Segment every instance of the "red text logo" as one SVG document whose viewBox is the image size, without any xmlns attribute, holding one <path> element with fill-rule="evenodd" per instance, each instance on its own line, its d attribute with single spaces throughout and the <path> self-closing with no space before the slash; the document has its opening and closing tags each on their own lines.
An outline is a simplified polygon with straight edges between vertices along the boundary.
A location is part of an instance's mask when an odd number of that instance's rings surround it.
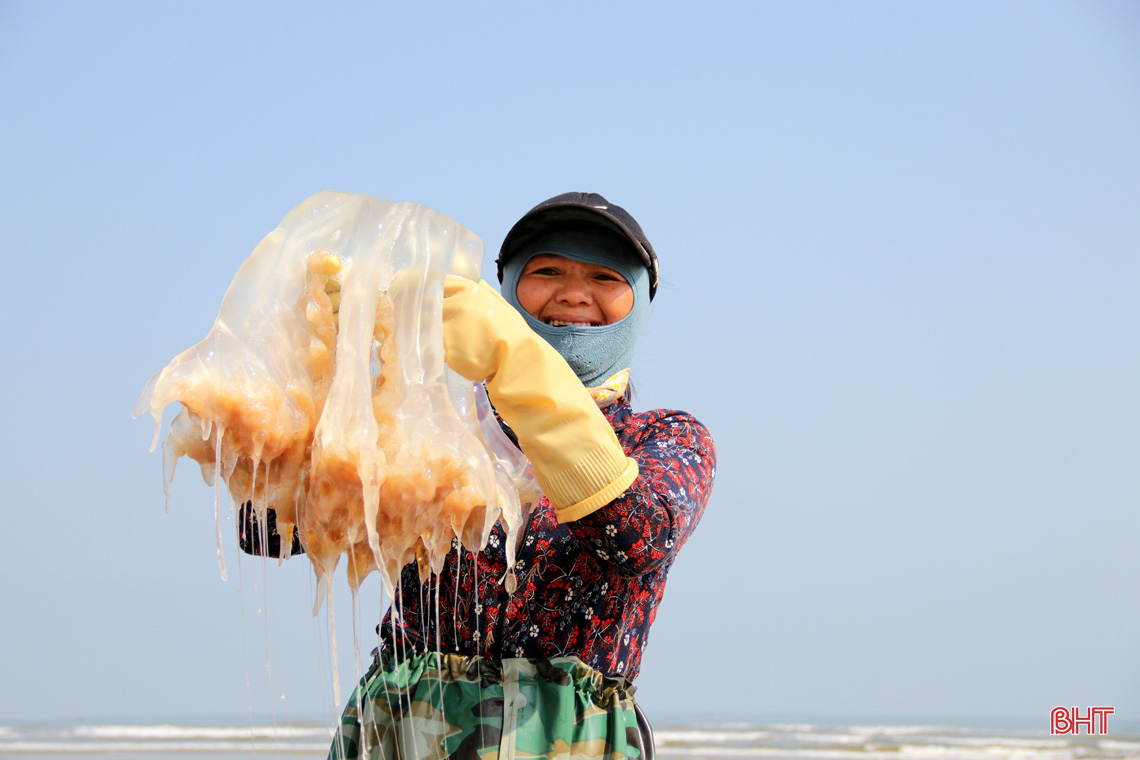
<svg viewBox="0 0 1140 760">
<path fill-rule="evenodd" d="M 1050 720 L 1050 729 L 1052 734 L 1079 734 L 1081 727 L 1085 728 L 1085 734 L 1107 734 L 1107 716 L 1114 714 L 1114 708 L 1100 706 L 1087 708 L 1087 714 L 1083 717 L 1078 707 L 1067 708 L 1058 706 L 1051 711 Z"/>
</svg>

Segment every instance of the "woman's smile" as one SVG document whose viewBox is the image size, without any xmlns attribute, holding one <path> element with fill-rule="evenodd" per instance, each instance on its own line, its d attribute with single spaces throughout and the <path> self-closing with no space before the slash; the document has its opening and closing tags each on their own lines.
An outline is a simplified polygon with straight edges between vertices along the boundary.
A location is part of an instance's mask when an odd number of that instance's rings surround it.
<svg viewBox="0 0 1140 760">
<path fill-rule="evenodd" d="M 622 275 L 608 267 L 578 261 L 556 254 L 539 254 L 530 259 L 525 266 L 518 282 L 516 294 L 519 303 L 528 314 L 550 326 L 601 326 L 615 323 L 629 314 L 633 307 L 634 297 L 632 288 Z"/>
</svg>

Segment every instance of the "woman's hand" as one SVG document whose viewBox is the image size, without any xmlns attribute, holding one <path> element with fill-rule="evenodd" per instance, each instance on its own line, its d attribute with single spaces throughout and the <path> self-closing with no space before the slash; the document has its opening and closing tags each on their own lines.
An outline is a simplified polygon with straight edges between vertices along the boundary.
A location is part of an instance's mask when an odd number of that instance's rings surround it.
<svg viewBox="0 0 1140 760">
<path fill-rule="evenodd" d="M 573 371 L 557 351 L 528 327 L 521 315 L 484 281 L 477 282 L 449 275 L 445 282 L 443 313 L 445 360 L 451 368 L 471 381 L 486 382 L 487 392 L 496 409 L 518 436 L 521 449 L 531 461 L 540 485 L 555 509 L 560 523 L 579 519 L 603 507 L 624 492 L 637 477 L 637 462 L 626 457 L 610 425 Z"/>
</svg>

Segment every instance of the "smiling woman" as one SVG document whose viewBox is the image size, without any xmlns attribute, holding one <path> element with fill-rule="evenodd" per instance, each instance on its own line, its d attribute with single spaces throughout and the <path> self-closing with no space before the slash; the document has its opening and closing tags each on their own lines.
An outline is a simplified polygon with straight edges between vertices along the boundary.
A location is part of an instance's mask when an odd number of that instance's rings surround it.
<svg viewBox="0 0 1140 760">
<path fill-rule="evenodd" d="M 316 256 L 296 285 L 317 300 L 286 311 L 329 328 L 321 358 L 360 370 L 360 397 L 328 392 L 325 408 L 344 415 L 361 414 L 369 447 L 383 420 L 430 420 L 419 406 L 397 415 L 381 397 L 399 384 L 400 348 L 414 353 L 430 343 L 444 352 L 430 362 L 441 375 L 445 366 L 486 393 L 498 417 L 487 408 L 478 436 L 504 438 L 504 463 L 525 454 L 541 492 L 527 518 L 512 510 L 491 513 L 492 500 L 470 488 L 462 470 L 414 450 L 360 449 L 384 466 L 382 483 L 360 467 L 334 482 L 341 459 L 326 454 L 323 421 L 301 432 L 299 448 L 313 441 L 309 467 L 284 464 L 297 479 L 308 478 L 313 496 L 289 513 L 288 494 L 268 496 L 243 489 L 235 495 L 259 508 L 242 525 L 241 546 L 250 553 L 290 554 L 289 541 L 273 541 L 271 515 L 281 524 L 300 523 L 299 544 L 292 551 L 325 556 L 326 536 L 352 535 L 329 553 L 337 559 L 345 545 L 358 565 L 388 570 L 395 601 L 378 628 L 380 640 L 371 668 L 347 703 L 330 758 L 417 758 L 572 755 L 583 760 L 652 758 L 653 734 L 632 695 L 643 652 L 672 563 L 700 520 L 710 495 L 717 457 L 709 431 L 688 413 L 666 409 L 633 413 L 628 387 L 631 362 L 657 281 L 657 257 L 633 217 L 596 194 L 570 193 L 540 204 L 511 229 L 499 253 L 502 292 L 465 276 L 477 261 L 431 279 L 443 297 L 400 312 L 407 288 L 426 288 L 426 278 L 392 274 L 383 261 Z M 293 292 L 270 297 L 254 286 L 255 303 L 271 310 L 298 302 Z M 453 438 L 442 426 L 407 437 L 440 445 Z M 408 397 L 424 404 L 439 395 L 411 383 Z M 310 232 L 312 209 L 306 205 L 290 218 Z M 221 447 L 201 454 L 206 466 L 222 467 Z M 467 537 L 468 513 L 478 515 L 482 533 Z M 365 229 L 405 229 L 366 216 Z M 184 439 L 201 446 L 202 430 L 191 426 Z M 455 460 L 489 463 L 489 456 L 477 452 Z M 401 335 L 409 325 L 423 325 L 429 334 Z M 373 524 L 365 506 L 386 518 Z M 365 250 L 388 248 L 364 238 Z M 327 226 L 331 232 L 343 227 L 335 216 Z M 257 312 L 244 321 L 265 323 Z M 304 340 L 307 353 L 322 347 Z M 400 272 L 427 270 L 407 264 Z"/>
<path fill-rule="evenodd" d="M 551 326 L 601 326 L 610 324 L 624 318 L 633 309 L 634 292 L 623 275 L 605 266 L 578 261 L 556 254 L 539 254 L 526 263 L 516 289 L 516 297 L 523 309 L 530 315 Z"/>
<path fill-rule="evenodd" d="M 440 571 L 425 579 L 413 565 L 403 569 L 399 609 L 390 609 L 378 630 L 382 640 L 371 668 L 348 703 L 330 758 L 449 758 L 574 756 L 583 760 L 654 757 L 652 732 L 633 697 L 633 684 L 671 565 L 702 516 L 712 488 L 716 456 L 710 432 L 692 416 L 676 410 L 631 411 L 628 387 L 630 364 L 657 281 L 657 258 L 640 227 L 624 210 L 597 194 L 569 193 L 539 204 L 514 226 L 503 243 L 498 261 L 502 296 L 486 284 L 449 277 L 442 307 L 447 365 L 469 379 L 484 382 L 503 424 L 530 461 L 544 493 L 524 526 L 513 586 L 505 561 L 508 538 L 497 525 L 482 552 L 455 548 Z"/>
<path fill-rule="evenodd" d="M 540 204 L 513 227 L 503 244 L 498 261 L 503 297 L 520 312 L 530 327 L 557 350 L 587 387 L 607 385 L 615 374 L 629 368 L 657 285 L 658 267 L 656 255 L 637 222 L 621 208 L 607 203 L 601 195 L 570 193 Z"/>
</svg>

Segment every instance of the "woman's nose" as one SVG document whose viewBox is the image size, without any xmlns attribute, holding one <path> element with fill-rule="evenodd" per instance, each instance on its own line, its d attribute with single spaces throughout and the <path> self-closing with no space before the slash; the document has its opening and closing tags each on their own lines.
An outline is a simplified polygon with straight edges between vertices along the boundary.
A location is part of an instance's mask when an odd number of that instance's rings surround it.
<svg viewBox="0 0 1140 760">
<path fill-rule="evenodd" d="M 578 278 L 566 278 L 562 283 L 556 295 L 557 300 L 569 304 L 589 304 L 593 302 L 592 294 L 586 282 Z"/>
</svg>

